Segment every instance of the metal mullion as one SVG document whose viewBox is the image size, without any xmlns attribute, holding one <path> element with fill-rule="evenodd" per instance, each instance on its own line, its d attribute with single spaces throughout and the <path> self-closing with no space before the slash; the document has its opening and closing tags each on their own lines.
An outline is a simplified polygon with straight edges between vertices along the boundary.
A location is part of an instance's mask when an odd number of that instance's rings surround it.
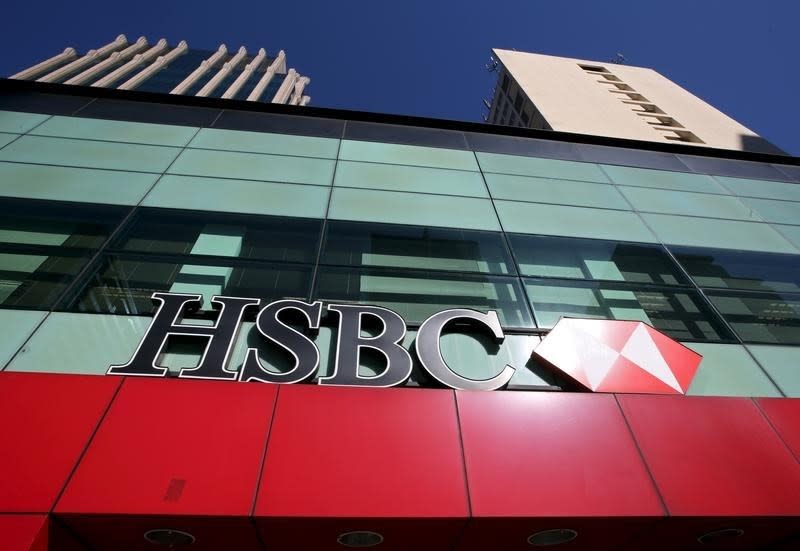
<svg viewBox="0 0 800 551">
<path fill-rule="evenodd" d="M 527 280 L 547 282 L 561 282 L 569 284 L 578 284 L 583 287 L 592 288 L 593 286 L 620 287 L 612 290 L 623 290 L 627 291 L 642 290 L 667 291 L 675 292 L 678 291 L 688 291 L 697 290 L 696 286 L 689 284 L 678 284 L 674 285 L 659 283 L 636 282 L 615 280 L 597 279 L 585 279 L 558 277 L 537 276 L 520 275 L 524 283 Z"/>
<path fill-rule="evenodd" d="M 394 272 L 408 274 L 413 274 L 454 276 L 503 278 L 510 279 L 519 279 L 518 274 L 506 274 L 490 272 L 464 271 L 441 269 L 434 268 L 391 266 L 372 266 L 321 262 L 317 265 L 322 268 L 331 268 L 344 270 L 357 271 L 373 270 L 387 273 Z M 424 277 L 420 279 L 435 279 L 432 277 Z"/>
<path fill-rule="evenodd" d="M 319 240 L 318 247 L 312 270 L 312 275 L 309 290 L 309 302 L 316 300 L 317 296 L 318 278 L 320 263 L 327 235 L 328 218 L 335 188 L 335 183 L 342 143 L 345 139 L 347 125 L 348 121 L 344 119 L 341 136 L 338 143 L 336 156 L 334 162 L 334 169 L 331 178 L 329 195 L 323 219 L 320 228 Z"/>
<path fill-rule="evenodd" d="M 64 247 L 56 245 L 28 244 L 22 243 L 0 243 L 0 253 L 15 254 L 28 254 L 32 255 L 70 257 L 70 258 L 83 256 L 88 258 L 97 249 L 90 247 Z"/>
<path fill-rule="evenodd" d="M 69 299 L 70 303 L 74 297 L 73 294 L 79 282 L 82 286 L 85 280 L 91 272 L 100 261 L 108 246 L 121 232 L 128 224 L 135 214 L 138 208 L 137 206 L 133 206 L 129 211 L 109 234 L 106 238 L 89 258 L 81 270 L 75 275 L 73 279 L 65 288 L 60 295 L 56 297 L 48 311 L 52 311 L 65 308 L 64 302 Z"/>
<path fill-rule="evenodd" d="M 283 267 L 313 267 L 312 263 L 297 262 L 291 261 L 262 259 L 245 257 L 232 257 L 183 253 L 156 253 L 118 249 L 109 249 L 104 252 L 108 256 L 113 256 L 121 259 L 148 262 L 171 263 L 185 265 L 197 265 L 220 266 L 237 268 L 242 267 L 278 268 Z"/>
</svg>

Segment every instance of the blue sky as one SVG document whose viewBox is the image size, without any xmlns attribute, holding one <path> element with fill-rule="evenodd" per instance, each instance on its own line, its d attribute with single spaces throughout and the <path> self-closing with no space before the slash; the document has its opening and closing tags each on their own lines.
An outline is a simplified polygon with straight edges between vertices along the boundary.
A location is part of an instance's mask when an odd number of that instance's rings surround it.
<svg viewBox="0 0 800 551">
<path fill-rule="evenodd" d="M 143 34 L 153 41 L 164 36 L 173 44 L 185 38 L 191 47 L 209 49 L 224 41 L 229 47 L 265 48 L 271 53 L 285 48 L 290 65 L 311 77 L 312 105 L 477 121 L 482 113 L 481 99 L 490 93 L 494 77 L 484 69 L 492 46 L 604 61 L 622 52 L 630 64 L 654 68 L 793 155 L 800 155 L 800 42 L 797 25 L 800 20 L 800 2 L 793 0 L 566 1 L 522 0 L 511 1 L 435 0 L 356 0 L 291 2 L 140 0 L 129 3 L 91 0 L 78 2 L 49 1 L 14 2 L 4 7 L 4 19 L 0 36 L 0 74 L 6 75 L 57 53 L 69 44 L 83 51 L 108 42 L 121 32 L 132 38 Z"/>
</svg>

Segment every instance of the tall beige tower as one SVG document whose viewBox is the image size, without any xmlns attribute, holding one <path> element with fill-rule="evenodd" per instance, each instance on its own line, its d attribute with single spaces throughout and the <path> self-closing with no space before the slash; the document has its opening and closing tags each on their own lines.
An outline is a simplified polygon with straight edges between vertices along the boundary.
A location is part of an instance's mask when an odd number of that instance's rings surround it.
<svg viewBox="0 0 800 551">
<path fill-rule="evenodd" d="M 492 51 L 498 63 L 498 81 L 487 119 L 490 123 L 649 141 L 685 143 L 733 150 L 775 153 L 784 153 L 760 136 L 652 69 L 608 63 L 497 49 Z"/>
<path fill-rule="evenodd" d="M 109 43 L 81 54 L 71 47 L 58 54 L 9 77 L 15 79 L 128 90 L 138 90 L 163 93 L 298 105 L 307 105 L 311 98 L 304 92 L 311 79 L 288 67 L 284 50 L 270 56 L 263 48 L 249 54 L 245 47 L 230 51 L 223 43 L 215 51 L 192 50 L 184 40 L 171 47 L 164 38 L 151 44 L 144 36 L 130 42 L 125 35 L 120 35 Z"/>
</svg>

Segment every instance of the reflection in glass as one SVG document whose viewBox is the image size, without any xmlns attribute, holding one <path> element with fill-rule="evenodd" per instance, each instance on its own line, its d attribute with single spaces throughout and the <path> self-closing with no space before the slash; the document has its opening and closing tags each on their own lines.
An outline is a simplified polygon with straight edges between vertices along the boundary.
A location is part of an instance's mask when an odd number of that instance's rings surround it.
<svg viewBox="0 0 800 551">
<path fill-rule="evenodd" d="M 458 149 L 467 149 L 464 136 L 461 132 L 434 128 L 429 128 L 354 121 L 349 121 L 345 128 L 344 138 L 350 140 L 370 141 Z"/>
<path fill-rule="evenodd" d="M 669 246 L 672 252 L 698 286 L 759 291 L 800 292 L 800 256 L 727 250 Z"/>
<path fill-rule="evenodd" d="M 466 133 L 467 142 L 472 150 L 484 152 L 497 153 L 573 160 L 579 160 L 576 145 L 567 142 L 555 141 L 480 133 Z"/>
<path fill-rule="evenodd" d="M 344 121 L 335 119 L 327 119 L 319 117 L 307 117 L 225 109 L 213 124 L 214 128 L 300 135 L 339 138 L 343 135 Z"/>
<path fill-rule="evenodd" d="M 317 220 L 274 217 L 197 213 L 144 209 L 112 246 L 121 250 L 159 254 L 179 254 L 208 255 L 266 260 L 270 261 L 313 262 L 317 251 L 321 222 Z"/>
<path fill-rule="evenodd" d="M 0 252 L 0 306 L 10 308 L 46 309 L 52 306 L 56 300 L 88 261 L 90 255 L 77 251 L 61 250 L 61 254 L 56 255 L 56 249 L 48 247 L 44 254 L 27 254 Z"/>
<path fill-rule="evenodd" d="M 683 289 L 657 288 L 643 288 L 630 285 L 588 282 L 569 282 L 526 280 L 525 284 L 539 327 L 552 327 L 562 316 L 588 318 L 596 318 L 643 321 L 662 331 L 675 339 L 721 341 L 731 340 L 732 336 L 721 321 L 716 317 L 697 292 Z"/>
<path fill-rule="evenodd" d="M 730 159 L 706 157 L 693 155 L 678 155 L 678 158 L 694 172 L 725 176 L 730 176 L 746 178 L 759 178 L 777 180 L 782 179 L 782 174 L 775 168 L 769 164 L 756 162 Z"/>
<path fill-rule="evenodd" d="M 752 293 L 712 291 L 705 294 L 742 340 L 746 343 L 785 344 L 800 344 L 800 294 Z"/>
<path fill-rule="evenodd" d="M 102 245 L 125 210 L 115 207 L 103 207 L 51 204 L 45 202 L 17 200 L 0 200 L 0 211 L 3 215 L 0 219 L 0 306 L 14 308 L 32 308 L 45 309 L 51 307 L 88 261 L 96 249 Z"/>
<path fill-rule="evenodd" d="M 72 311 L 87 312 L 129 314 L 150 314 L 153 310 L 151 295 L 154 291 L 202 294 L 204 298 L 203 310 L 212 310 L 211 297 L 217 295 L 263 298 L 267 301 L 283 298 L 307 299 L 311 276 L 311 268 L 307 266 L 269 265 L 245 265 L 235 261 L 216 260 L 202 264 L 185 264 L 177 262 L 143 260 L 112 256 L 105 260 L 69 307 Z"/>
<path fill-rule="evenodd" d="M 533 327 L 519 281 L 511 277 L 405 271 L 378 269 L 351 269 L 319 267 L 316 299 L 333 302 L 352 302 L 384 306 L 400 314 L 408 323 L 417 324 L 436 312 L 450 308 L 471 308 L 481 311 L 496 310 L 501 324 L 507 327 Z"/>
<path fill-rule="evenodd" d="M 100 246 L 121 218 L 126 209 L 112 206 L 67 205 L 41 201 L 2 199 L 0 203 L 0 245 L 31 245 L 95 249 Z"/>
<path fill-rule="evenodd" d="M 373 267 L 409 268 L 503 274 L 514 273 L 513 264 L 501 234 L 492 232 L 410 226 L 330 221 L 327 226 L 325 243 L 320 263 L 326 264 Z"/>
<path fill-rule="evenodd" d="M 621 281 L 670 285 L 683 285 L 687 283 L 686 278 L 660 245 L 622 243 L 596 240 L 509 234 L 509 240 L 521 273 L 530 276 L 596 280 Z"/>
</svg>

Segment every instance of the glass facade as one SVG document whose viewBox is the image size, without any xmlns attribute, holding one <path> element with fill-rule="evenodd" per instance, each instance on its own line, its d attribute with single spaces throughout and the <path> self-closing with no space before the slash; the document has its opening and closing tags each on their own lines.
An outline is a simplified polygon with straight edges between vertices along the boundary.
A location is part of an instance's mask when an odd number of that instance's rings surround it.
<svg viewBox="0 0 800 551">
<path fill-rule="evenodd" d="M 143 104 L 131 101 L 70 97 L 46 103 L 34 95 L 0 97 L 0 319 L 5 336 L 0 354 L 5 369 L 101 373 L 105 364 L 125 362 L 153 312 L 152 291 L 199 292 L 207 300 L 198 318 L 210 318 L 210 296 L 223 295 L 382 305 L 401 313 L 412 331 L 431 313 L 455 307 L 496 310 L 510 343 L 487 359 L 480 335 L 446 337 L 443 351 L 463 372 L 486 376 L 487 367 L 515 358 L 518 387 L 559 387 L 557 377 L 526 359 L 537 342 L 562 316 L 641 320 L 694 347 L 706 357 L 690 393 L 729 395 L 800 395 L 800 368 L 785 365 L 797 356 L 800 332 L 800 174 L 796 166 L 483 133 L 331 118 L 217 109 L 205 106 Z M 91 361 L 85 348 L 53 356 L 54 343 L 78 340 L 106 345 L 101 361 Z M 328 323 L 316 338 L 326 356 L 334 324 Z M 193 352 L 177 349 L 169 353 L 190 362 Z M 413 376 L 411 384 L 427 384 L 422 376 Z"/>
</svg>

